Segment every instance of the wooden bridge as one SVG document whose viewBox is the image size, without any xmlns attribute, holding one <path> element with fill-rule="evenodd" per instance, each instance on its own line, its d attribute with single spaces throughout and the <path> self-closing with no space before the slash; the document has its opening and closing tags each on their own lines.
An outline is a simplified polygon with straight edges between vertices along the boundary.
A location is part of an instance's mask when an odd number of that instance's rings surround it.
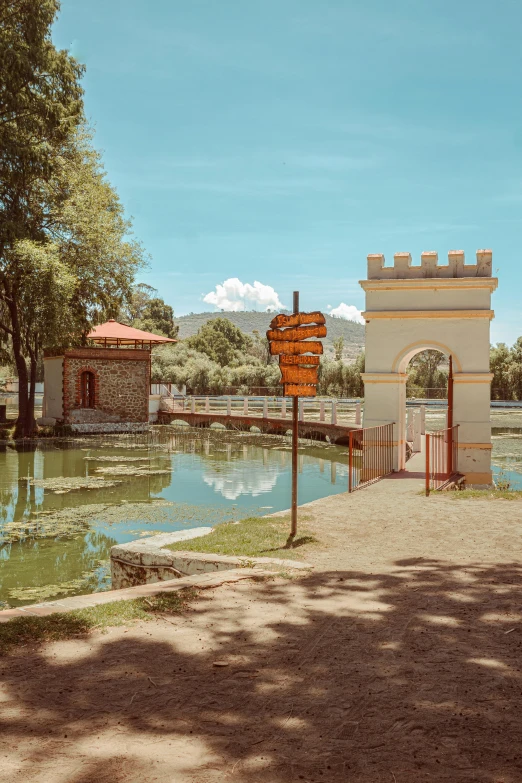
<svg viewBox="0 0 522 783">
<path fill-rule="evenodd" d="M 163 424 L 169 424 L 176 420 L 185 422 L 193 427 L 209 427 L 214 423 L 219 423 L 239 431 L 249 431 L 253 427 L 257 427 L 262 433 L 283 435 L 291 430 L 291 419 L 284 417 L 264 417 L 246 414 L 239 415 L 216 412 L 192 412 L 181 410 L 174 410 L 170 411 L 160 410 L 158 414 L 158 423 Z M 311 421 L 301 420 L 299 424 L 299 437 L 322 441 L 327 441 L 339 445 L 348 445 L 350 431 L 361 428 L 343 424 L 335 424 L 318 421 Z"/>
</svg>

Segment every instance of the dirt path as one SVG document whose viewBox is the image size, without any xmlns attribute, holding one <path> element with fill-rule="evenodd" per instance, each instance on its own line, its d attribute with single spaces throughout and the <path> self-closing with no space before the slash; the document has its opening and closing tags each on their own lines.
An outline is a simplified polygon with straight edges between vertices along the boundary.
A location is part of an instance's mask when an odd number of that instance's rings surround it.
<svg viewBox="0 0 522 783">
<path fill-rule="evenodd" d="M 16 783 L 215 783 L 291 783 L 302 780 L 359 783 L 522 783 L 521 636 L 522 630 L 521 501 L 455 501 L 445 497 L 423 498 L 418 483 L 389 480 L 350 496 L 335 496 L 304 507 L 307 523 L 322 542 L 308 557 L 316 571 L 305 579 L 251 582 L 205 591 L 188 614 L 33 650 L 21 650 L 1 662 L 0 719 L 0 779 Z"/>
</svg>

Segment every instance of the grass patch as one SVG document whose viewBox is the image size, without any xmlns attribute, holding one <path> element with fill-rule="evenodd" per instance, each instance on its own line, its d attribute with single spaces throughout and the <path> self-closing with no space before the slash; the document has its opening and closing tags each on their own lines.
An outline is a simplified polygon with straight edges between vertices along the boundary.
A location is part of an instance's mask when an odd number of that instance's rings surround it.
<svg viewBox="0 0 522 783">
<path fill-rule="evenodd" d="M 14 432 L 16 424 L 15 420 L 9 420 L 0 424 L 0 440 L 12 440 L 14 436 Z"/>
<path fill-rule="evenodd" d="M 140 620 L 147 621 L 159 614 L 174 614 L 182 612 L 197 595 L 197 590 L 189 588 L 170 593 L 162 593 L 146 598 L 118 601 L 64 613 L 57 613 L 41 617 L 31 616 L 16 618 L 0 625 L 0 655 L 4 655 L 14 647 L 29 644 L 39 644 L 51 641 L 65 640 L 81 635 L 86 635 L 92 630 L 124 625 Z"/>
<path fill-rule="evenodd" d="M 226 555 L 232 555 L 250 557 L 273 557 L 303 559 L 313 544 L 317 543 L 317 539 L 305 528 L 299 527 L 298 535 L 289 548 L 285 547 L 290 529 L 290 519 L 285 517 L 250 517 L 238 522 L 226 522 L 217 526 L 211 534 L 198 538 L 186 541 L 181 541 L 165 546 L 169 549 Z"/>
<path fill-rule="evenodd" d="M 522 499 L 522 491 L 516 490 L 494 489 L 474 489 L 470 488 L 450 493 L 453 500 L 464 500 L 470 498 L 493 500 L 497 499 L 514 500 L 518 500 Z"/>
</svg>

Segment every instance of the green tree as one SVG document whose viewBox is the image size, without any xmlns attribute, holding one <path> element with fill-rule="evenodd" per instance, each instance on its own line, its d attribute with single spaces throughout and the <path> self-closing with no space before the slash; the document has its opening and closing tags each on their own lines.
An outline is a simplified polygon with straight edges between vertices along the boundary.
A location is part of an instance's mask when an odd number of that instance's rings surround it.
<svg viewBox="0 0 522 783">
<path fill-rule="evenodd" d="M 490 371 L 493 375 L 491 386 L 491 398 L 497 400 L 510 400 L 514 398 L 512 364 L 512 353 L 508 346 L 504 343 L 499 343 L 495 346 L 491 346 L 490 351 Z"/>
<path fill-rule="evenodd" d="M 336 361 L 342 361 L 344 348 L 344 337 L 343 335 L 333 340 L 333 344 L 335 355 Z"/>
<path fill-rule="evenodd" d="M 190 347 L 201 353 L 205 353 L 208 357 L 222 366 L 237 364 L 241 353 L 251 348 L 253 341 L 229 320 L 225 318 L 218 318 L 210 320 L 199 329 L 196 335 L 188 338 L 187 342 Z"/>
<path fill-rule="evenodd" d="M 3 339 L 8 339 L 20 384 L 19 407 L 19 434 L 29 435 L 34 426 L 27 389 L 29 377 L 25 354 L 34 341 L 28 338 L 28 325 L 21 308 L 27 305 L 28 291 L 37 289 L 42 270 L 38 266 L 46 254 L 41 244 L 38 251 L 30 252 L 27 244 L 17 247 L 17 243 L 46 242 L 45 230 L 49 203 L 42 197 L 46 187 L 57 174 L 61 164 L 60 157 L 52 153 L 65 143 L 82 118 L 83 109 L 80 79 L 84 69 L 67 52 L 56 50 L 51 40 L 51 28 L 59 8 L 57 0 L 3 0 L 0 4 L 0 296 Z M 20 292 L 28 280 L 27 291 Z M 68 194 L 63 193 L 59 195 L 64 200 Z"/>
<path fill-rule="evenodd" d="M 509 387 L 512 396 L 503 399 L 511 399 L 522 400 L 522 337 L 519 337 L 513 346 L 510 352 L 509 381 Z"/>
<path fill-rule="evenodd" d="M 179 327 L 175 324 L 173 308 L 157 295 L 158 291 L 146 283 L 139 283 L 132 286 L 131 294 L 118 315 L 116 319 L 140 329 L 162 335 L 174 339 L 178 336 Z"/>
<path fill-rule="evenodd" d="M 134 327 L 175 339 L 180 328 L 174 323 L 174 312 L 172 307 L 165 303 L 163 299 L 157 297 L 150 300 L 143 309 L 141 318 L 133 320 Z"/>
<path fill-rule="evenodd" d="M 10 336 L 19 379 L 19 417 L 17 435 L 29 436 L 34 428 L 34 382 L 36 378 L 36 364 L 43 348 L 61 348 L 80 342 L 92 325 L 100 320 L 100 314 L 118 312 L 124 300 L 130 296 L 135 273 L 146 262 L 142 247 L 130 237 L 130 224 L 124 217 L 122 205 L 106 177 L 99 154 L 91 147 L 91 133 L 82 125 L 58 150 L 48 152 L 60 158 L 51 178 L 34 186 L 32 197 L 46 206 L 46 216 L 39 233 L 40 239 L 17 240 L 5 250 L 0 278 L 0 298 L 3 302 L 4 319 L 0 319 L 0 330 Z M 46 274 L 48 283 L 43 286 L 40 282 Z M 26 393 L 28 376 L 30 389 Z"/>
<path fill-rule="evenodd" d="M 447 372 L 439 369 L 441 364 L 445 359 L 444 355 L 439 351 L 430 349 L 426 349 L 415 356 L 411 361 L 408 373 L 407 390 L 408 396 L 444 397 L 446 395 L 447 383 Z"/>
</svg>

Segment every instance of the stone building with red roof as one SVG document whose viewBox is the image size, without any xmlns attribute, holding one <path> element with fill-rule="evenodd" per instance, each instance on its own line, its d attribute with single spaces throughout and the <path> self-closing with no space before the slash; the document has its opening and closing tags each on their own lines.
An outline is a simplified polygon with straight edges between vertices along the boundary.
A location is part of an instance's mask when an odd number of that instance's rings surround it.
<svg viewBox="0 0 522 783">
<path fill-rule="evenodd" d="M 177 341 L 172 339 L 133 328 L 112 319 L 96 327 L 87 336 L 89 344 L 84 347 L 67 349 L 59 355 L 44 356 L 44 393 L 43 416 L 69 425 L 77 432 L 119 432 L 140 431 L 147 428 L 149 420 L 150 370 L 151 351 L 154 346 Z"/>
</svg>

